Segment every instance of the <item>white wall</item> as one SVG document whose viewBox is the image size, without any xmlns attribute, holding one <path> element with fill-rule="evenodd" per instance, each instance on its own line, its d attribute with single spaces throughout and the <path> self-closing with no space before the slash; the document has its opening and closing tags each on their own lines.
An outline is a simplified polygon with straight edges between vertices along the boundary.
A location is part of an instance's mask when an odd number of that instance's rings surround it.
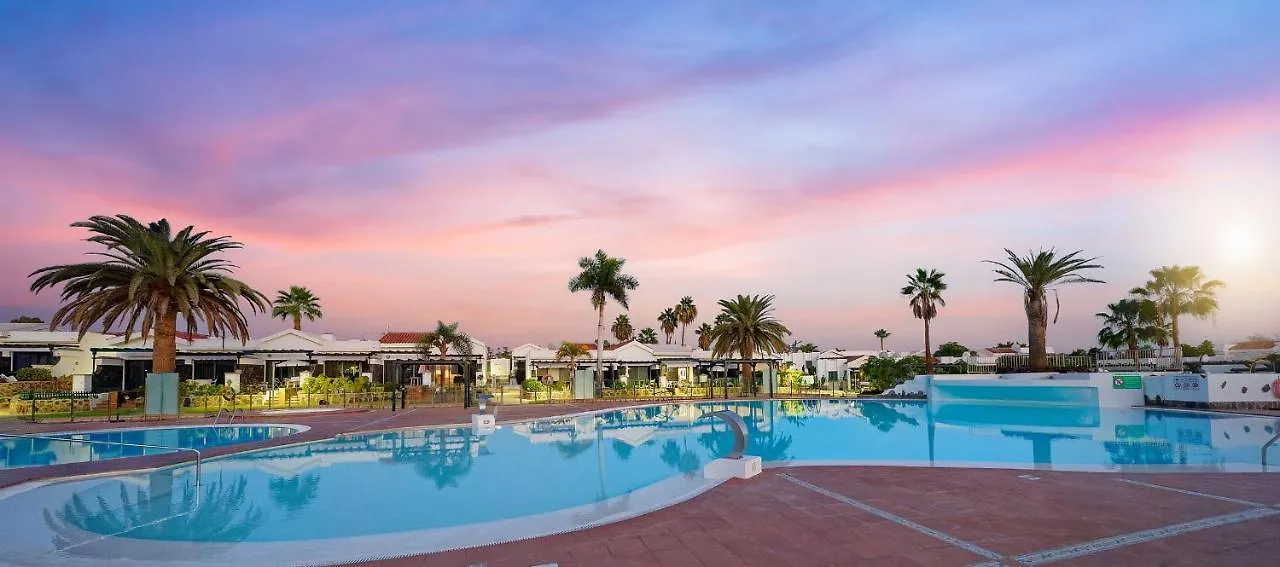
<svg viewBox="0 0 1280 567">
<path fill-rule="evenodd" d="M 1005 387 L 1057 387 L 1090 388 L 1096 390 L 1098 407 L 1127 407 L 1144 405 L 1143 389 L 1117 389 L 1113 387 L 1111 373 L 1100 372 L 1096 373 L 1048 373 L 1026 374 L 976 374 L 919 376 L 894 389 L 900 391 L 915 391 L 922 386 L 921 381 L 927 379 L 929 386 L 929 395 L 931 399 L 937 397 L 935 387 L 948 385 L 971 386 L 994 389 L 983 399 L 994 400 L 1000 399 L 998 388 Z"/>
<path fill-rule="evenodd" d="M 1174 374 L 1149 377 L 1146 382 L 1146 395 L 1153 399 L 1158 395 L 1164 400 L 1179 402 L 1221 403 L 1264 402 L 1280 402 L 1280 397 L 1276 396 L 1275 383 L 1280 375 L 1275 373 L 1242 373 L 1240 374 Z"/>
</svg>

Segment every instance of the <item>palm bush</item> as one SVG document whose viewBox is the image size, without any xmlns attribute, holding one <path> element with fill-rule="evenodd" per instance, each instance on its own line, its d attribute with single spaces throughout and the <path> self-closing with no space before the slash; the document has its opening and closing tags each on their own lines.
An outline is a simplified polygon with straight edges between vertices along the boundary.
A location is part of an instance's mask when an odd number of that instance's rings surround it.
<svg viewBox="0 0 1280 567">
<path fill-rule="evenodd" d="M 153 335 L 152 366 L 154 373 L 173 373 L 176 368 L 176 338 L 179 319 L 192 334 L 202 325 L 213 336 L 228 336 L 245 342 L 249 337 L 248 323 L 241 307 L 242 300 L 255 313 L 268 311 L 266 296 L 230 275 L 235 265 L 219 257 L 223 253 L 243 246 L 225 236 L 212 237 L 189 226 L 175 233 L 165 218 L 145 225 L 127 215 L 95 216 L 70 226 L 87 229 L 92 235 L 85 240 L 103 246 L 107 250 L 91 253 L 104 261 L 49 266 L 33 272 L 32 293 L 61 285 L 61 306 L 50 320 L 50 329 L 68 325 L 84 337 L 95 325 L 107 330 L 123 324 L 126 341 L 138 330 L 144 337 Z"/>
</svg>

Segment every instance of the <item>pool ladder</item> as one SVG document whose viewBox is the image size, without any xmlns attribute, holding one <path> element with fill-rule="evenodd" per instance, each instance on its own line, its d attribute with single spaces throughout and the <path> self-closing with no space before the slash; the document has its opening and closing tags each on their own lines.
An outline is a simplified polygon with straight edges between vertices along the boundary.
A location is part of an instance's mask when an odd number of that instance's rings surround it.
<svg viewBox="0 0 1280 567">
<path fill-rule="evenodd" d="M 195 454 L 195 486 L 201 486 L 201 475 L 202 455 L 200 451 L 192 448 L 154 445 L 111 441 L 98 441 L 65 437 L 58 437 L 22 434 L 12 434 L 0 433 L 0 437 L 18 439 L 41 440 L 73 443 L 81 443 L 91 445 L 105 445 L 135 447 L 144 449 L 144 454 L 141 456 L 146 456 L 145 449 L 158 449 L 169 451 L 187 451 Z"/>
<path fill-rule="evenodd" d="M 1280 431 L 1276 431 L 1278 432 L 1264 444 L 1261 449 L 1261 463 L 1264 468 L 1268 466 L 1267 457 L 1269 448 L 1280 440 Z M 1276 425 L 1280 425 L 1279 421 Z M 1276 428 L 1280 430 L 1280 427 Z"/>
<path fill-rule="evenodd" d="M 226 424 L 231 424 L 234 420 L 237 414 L 238 410 L 233 409 L 229 410 L 222 408 L 218 412 L 213 421 L 212 425 L 218 425 L 225 414 L 227 418 Z"/>
</svg>

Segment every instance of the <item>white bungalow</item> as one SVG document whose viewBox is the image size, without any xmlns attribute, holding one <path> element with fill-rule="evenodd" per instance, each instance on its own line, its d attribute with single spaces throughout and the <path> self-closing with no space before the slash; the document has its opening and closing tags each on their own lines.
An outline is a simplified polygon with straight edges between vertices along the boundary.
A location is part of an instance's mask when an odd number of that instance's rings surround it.
<svg viewBox="0 0 1280 567">
<path fill-rule="evenodd" d="M 1227 346 L 1224 353 L 1224 358 L 1229 361 L 1236 362 L 1248 362 L 1264 358 L 1270 355 L 1280 353 L 1280 346 L 1275 339 L 1254 338 L 1249 340 Z"/>
<path fill-rule="evenodd" d="M 15 376 L 18 370 L 28 367 L 47 367 L 54 376 L 85 375 L 92 373 L 92 360 L 86 347 L 105 346 L 117 338 L 113 335 L 98 333 L 87 333 L 83 339 L 74 331 L 50 331 L 46 323 L 9 323 L 0 325 L 0 375 Z"/>
<path fill-rule="evenodd" d="M 437 348 L 433 348 L 429 354 L 422 351 L 418 344 L 427 333 L 419 331 L 397 331 L 385 333 L 379 340 L 378 355 L 384 367 L 384 379 L 410 385 L 449 385 L 461 378 L 466 369 L 475 372 L 476 384 L 487 384 L 489 369 L 489 347 L 475 338 L 471 339 L 471 356 L 464 356 L 454 352 L 446 352 L 443 357 Z"/>
</svg>

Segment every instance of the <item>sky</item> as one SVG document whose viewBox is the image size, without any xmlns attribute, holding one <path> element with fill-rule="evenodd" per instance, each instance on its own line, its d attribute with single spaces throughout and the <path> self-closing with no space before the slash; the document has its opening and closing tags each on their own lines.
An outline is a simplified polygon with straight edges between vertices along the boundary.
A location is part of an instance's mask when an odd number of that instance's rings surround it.
<svg viewBox="0 0 1280 567">
<path fill-rule="evenodd" d="M 28 273 L 45 265 L 84 261 L 85 233 L 68 225 L 93 215 L 122 213 L 230 235 L 246 246 L 230 255 L 240 278 L 269 295 L 291 284 L 308 285 L 321 299 L 326 317 L 303 328 L 357 338 L 451 321 L 493 346 L 594 339 L 596 321 L 587 296 L 566 291 L 578 258 L 604 248 L 640 280 L 628 313 L 637 327 L 655 326 L 659 311 L 689 294 L 709 321 L 719 299 L 740 294 L 775 294 L 776 314 L 798 338 L 824 347 L 873 348 L 878 328 L 890 329 L 889 348 L 919 349 L 923 329 L 899 294 L 907 273 L 921 266 L 946 272 L 947 304 L 933 323 L 934 344 L 955 339 L 973 348 L 1027 338 L 1020 288 L 996 281 L 984 259 L 1050 247 L 1099 257 L 1104 284 L 1062 286 L 1060 320 L 1049 328 L 1049 344 L 1062 351 L 1095 344 L 1097 313 L 1163 264 L 1197 265 L 1227 284 L 1214 320 L 1183 322 L 1183 342 L 1227 342 L 1280 333 L 1280 257 L 1276 252 L 1280 195 L 1280 3 L 1272 1 L 1060 2 L 639 1 L 501 0 L 461 2 L 193 1 L 93 2 L 5 0 L 0 12 L 0 318 L 53 313 L 56 293 L 30 294 Z M 255 335 L 273 333 L 286 322 L 253 317 Z"/>
</svg>

